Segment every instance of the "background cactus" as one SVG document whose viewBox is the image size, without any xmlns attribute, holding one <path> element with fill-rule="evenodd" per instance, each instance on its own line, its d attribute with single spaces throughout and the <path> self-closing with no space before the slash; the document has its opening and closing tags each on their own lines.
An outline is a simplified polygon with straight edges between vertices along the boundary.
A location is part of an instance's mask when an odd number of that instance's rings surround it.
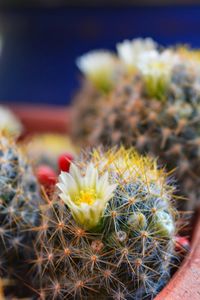
<svg viewBox="0 0 200 300">
<path fill-rule="evenodd" d="M 125 83 L 113 91 L 112 98 L 105 109 L 101 109 L 93 132 L 90 136 L 89 142 L 93 145 L 98 144 L 111 145 L 122 144 L 127 147 L 134 145 L 139 152 L 144 153 L 149 153 L 155 157 L 159 157 L 159 160 L 162 164 L 167 166 L 168 170 L 176 169 L 175 173 L 178 180 L 179 180 L 181 193 L 191 200 L 189 206 L 197 205 L 200 194 L 199 184 L 200 176 L 200 144 L 199 140 L 200 126 L 200 101 L 198 87 L 195 83 L 191 84 L 189 70 L 184 70 L 184 66 L 177 66 L 174 71 L 171 83 L 168 92 L 168 101 L 162 102 L 139 95 L 135 91 L 129 82 Z"/>
<path fill-rule="evenodd" d="M 118 80 L 124 73 L 122 66 L 117 56 L 112 53 L 108 51 L 100 50 L 92 51 L 81 57 L 77 59 L 77 64 L 79 68 L 86 76 L 82 82 L 80 92 L 76 94 L 71 112 L 71 124 L 72 122 L 71 130 L 72 136 L 75 142 L 80 141 L 83 146 L 85 140 L 92 130 L 91 126 L 94 122 L 96 118 L 96 114 L 98 116 L 99 109 L 100 99 L 103 100 L 102 95 L 108 94 L 109 92 Z M 81 125 L 76 124 L 80 121 Z"/>
<path fill-rule="evenodd" d="M 98 112 L 96 109 L 95 121 L 90 118 L 86 119 L 91 129 L 88 135 L 83 135 L 83 141 L 78 138 L 78 142 L 94 146 L 101 144 L 109 146 L 118 145 L 122 144 L 126 147 L 133 146 L 142 154 L 147 153 L 155 157 L 159 157 L 159 161 L 162 165 L 166 165 L 168 170 L 176 169 L 175 176 L 178 178 L 181 192 L 185 197 L 190 199 L 190 208 L 199 203 L 200 189 L 200 144 L 199 140 L 200 128 L 200 69 L 197 63 L 199 60 L 199 52 L 191 51 L 185 48 L 178 48 L 175 50 L 166 50 L 165 58 L 169 56 L 175 57 L 168 74 L 164 74 L 165 81 L 162 80 L 163 72 L 162 70 L 166 68 L 167 61 L 161 62 L 157 59 L 158 54 L 156 54 L 153 66 L 158 64 L 159 68 L 149 75 L 151 65 L 148 67 L 148 59 L 145 68 L 142 67 L 143 61 L 139 64 L 138 68 L 140 76 L 130 73 L 120 78 L 110 92 L 98 99 L 99 103 Z M 150 63 L 154 53 L 146 54 Z M 85 125 L 79 120 L 77 126 Z M 160 79 L 161 77 L 162 87 L 160 87 Z M 163 82 L 166 83 L 163 89 Z"/>
<path fill-rule="evenodd" d="M 169 185 L 163 171 L 158 169 L 155 161 L 140 156 L 131 149 L 127 150 L 122 148 L 118 150 L 112 150 L 104 153 L 95 149 L 91 154 L 84 154 L 72 167 L 69 174 L 62 172 L 62 183 L 59 187 L 65 189 L 66 184 L 66 192 L 64 196 L 68 199 L 67 191 L 71 190 L 74 194 L 74 204 L 80 205 L 88 211 L 90 207 L 86 203 L 92 206 L 95 198 L 102 197 L 101 190 L 97 192 L 95 183 L 92 190 L 88 185 L 95 180 L 102 187 L 107 179 L 111 185 L 115 184 L 115 189 L 97 225 L 90 229 L 87 223 L 83 222 L 81 215 L 85 218 L 85 213 L 79 210 L 79 215 L 73 213 L 73 206 L 69 208 L 58 196 L 54 194 L 54 199 L 48 200 L 42 211 L 42 223 L 38 228 L 38 234 L 36 246 L 36 259 L 32 261 L 35 271 L 34 283 L 38 282 L 38 293 L 42 299 L 152 299 L 166 283 L 169 279 L 171 266 L 176 264 L 176 254 L 174 248 L 174 240 L 176 229 L 177 214 L 173 206 L 173 187 Z M 83 189 L 76 195 L 76 189 L 81 187 L 77 180 L 78 168 L 82 175 Z M 95 219 L 95 211 L 90 217 Z M 68 186 L 67 180 L 71 181 L 71 185 Z"/>
<path fill-rule="evenodd" d="M 29 230 L 39 223 L 39 215 L 38 208 L 41 201 L 38 184 L 30 166 L 18 149 L 13 141 L 1 135 L 0 140 L 0 224 L 0 250 L 1 254 L 0 267 L 1 276 L 18 279 L 27 276 L 27 259 L 31 257 L 32 249 L 32 241 L 34 233 Z M 25 291 L 23 291 L 21 286 L 19 289 L 19 295 L 22 291 L 25 296 Z M 16 286 L 18 288 L 17 283 Z"/>
<path fill-rule="evenodd" d="M 82 86 L 81 91 L 77 93 L 73 100 L 71 114 L 71 134 L 74 142 L 82 145 L 87 145 L 87 141 L 88 137 L 92 130 L 92 126 L 95 122 L 96 117 L 98 117 L 99 111 L 100 100 L 102 100 L 102 92 L 95 88 L 89 81 L 86 80 L 82 82 Z M 78 120 L 80 120 L 82 124 L 77 124 Z"/>
</svg>

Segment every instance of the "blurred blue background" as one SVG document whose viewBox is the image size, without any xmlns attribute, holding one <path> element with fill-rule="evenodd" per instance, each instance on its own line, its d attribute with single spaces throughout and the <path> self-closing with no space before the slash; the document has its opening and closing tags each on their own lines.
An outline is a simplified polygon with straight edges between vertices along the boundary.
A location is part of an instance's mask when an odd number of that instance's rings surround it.
<svg viewBox="0 0 200 300">
<path fill-rule="evenodd" d="M 167 5 L 157 6 L 115 6 L 101 7 L 95 6 L 79 7 L 35 7 L 23 8 L 3 7 L 0 11 L 0 34 L 3 40 L 2 52 L 0 58 L 0 102 L 9 103 L 13 102 L 57 104 L 57 105 L 69 103 L 74 92 L 78 86 L 80 75 L 75 64 L 76 57 L 92 49 L 99 48 L 114 49 L 116 43 L 126 38 L 143 37 L 150 36 L 163 45 L 169 45 L 175 43 L 187 43 L 195 47 L 200 47 L 200 5 L 185 5 L 181 6 Z"/>
</svg>

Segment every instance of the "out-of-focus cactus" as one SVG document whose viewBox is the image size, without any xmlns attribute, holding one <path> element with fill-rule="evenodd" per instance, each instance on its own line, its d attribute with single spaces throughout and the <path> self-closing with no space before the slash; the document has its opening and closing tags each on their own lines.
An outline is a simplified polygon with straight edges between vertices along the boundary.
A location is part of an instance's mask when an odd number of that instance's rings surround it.
<svg viewBox="0 0 200 300">
<path fill-rule="evenodd" d="M 139 94 L 135 90 L 135 86 L 128 80 L 115 89 L 109 97 L 110 100 L 104 109 L 99 110 L 99 118 L 96 119 L 96 123 L 93 127 L 94 131 L 90 134 L 89 141 L 90 145 L 97 145 L 101 144 L 110 146 L 123 144 L 126 148 L 134 145 L 139 152 L 144 153 L 148 153 L 155 157 L 158 157 L 161 164 L 166 165 L 168 170 L 176 169 L 175 174 L 178 180 L 181 192 L 185 197 L 190 199 L 189 206 L 197 205 L 200 194 L 199 186 L 200 170 L 200 144 L 199 140 L 200 128 L 200 98 L 199 96 L 200 86 L 198 74 L 191 72 L 190 68 L 185 65 L 180 65 L 174 68 L 173 74 L 168 90 L 167 100 L 163 102 L 154 98 L 150 99 Z"/>
<path fill-rule="evenodd" d="M 123 76 L 118 78 L 109 93 L 98 98 L 98 106 L 95 112 L 95 119 L 86 114 L 90 111 L 90 105 L 85 110 L 86 120 L 90 129 L 87 134 L 83 134 L 77 141 L 85 145 L 89 145 L 96 146 L 102 144 L 108 146 L 113 146 L 122 144 L 126 147 L 134 146 L 142 154 L 148 153 L 153 156 L 159 158 L 160 164 L 166 166 L 168 171 L 176 169 L 175 173 L 180 189 L 182 195 L 191 200 L 187 202 L 190 208 L 199 204 L 200 188 L 200 143 L 199 139 L 200 131 L 200 70 L 199 63 L 200 52 L 190 50 L 186 48 L 157 49 L 156 45 L 152 48 L 151 43 L 148 48 L 144 39 L 142 48 L 140 41 L 140 51 L 136 51 L 135 41 L 129 43 L 125 42 L 118 46 L 119 55 L 121 59 L 121 63 L 125 65 Z M 74 127 L 78 126 L 83 128 L 78 132 L 83 131 L 85 127 L 85 119 L 79 118 L 77 123 L 74 118 Z M 130 72 L 130 64 L 132 67 L 132 72 Z M 127 67 L 127 58 L 129 63 Z M 78 129 L 74 129 L 77 133 Z"/>
<path fill-rule="evenodd" d="M 82 87 L 79 93 L 75 97 L 73 106 L 71 112 L 71 131 L 74 142 L 78 143 L 80 141 L 83 146 L 83 143 L 90 133 L 91 133 L 92 129 L 91 125 L 95 122 L 96 114 L 98 115 L 99 109 L 99 100 L 102 99 L 102 95 L 106 96 L 105 95 L 109 93 L 115 85 L 115 81 L 123 75 L 123 69 L 116 55 L 108 51 L 99 50 L 95 51 L 92 51 L 84 55 L 77 59 L 77 64 L 82 73 L 84 74 L 86 79 L 82 81 Z M 76 123 L 80 121 L 80 124 Z"/>
</svg>

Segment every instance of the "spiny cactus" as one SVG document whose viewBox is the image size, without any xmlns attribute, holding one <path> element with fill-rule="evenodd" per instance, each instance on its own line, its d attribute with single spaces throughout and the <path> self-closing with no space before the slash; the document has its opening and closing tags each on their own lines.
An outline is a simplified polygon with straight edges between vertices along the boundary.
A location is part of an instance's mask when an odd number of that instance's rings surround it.
<svg viewBox="0 0 200 300">
<path fill-rule="evenodd" d="M 93 130 L 93 126 L 97 117 L 101 109 L 101 105 L 104 102 L 106 108 L 109 93 L 114 88 L 120 84 L 124 77 L 137 71 L 135 67 L 132 63 L 133 53 L 134 51 L 134 60 L 138 61 L 142 53 L 144 53 L 144 49 L 147 51 L 153 51 L 158 45 L 151 39 L 148 38 L 143 40 L 139 39 L 134 40 L 133 46 L 132 48 L 132 43 L 127 40 L 124 42 L 125 52 L 123 47 L 119 44 L 117 46 L 119 52 L 122 60 L 112 53 L 99 50 L 90 52 L 77 59 L 77 64 L 79 68 L 84 75 L 80 89 L 76 95 L 72 104 L 71 133 L 75 142 L 79 144 L 88 146 L 88 137 Z M 109 88 L 105 89 L 101 87 L 105 85 L 105 80 Z M 102 78 L 101 73 L 106 73 L 107 75 Z M 100 84 L 96 84 L 97 81 Z"/>
<path fill-rule="evenodd" d="M 168 170 L 176 169 L 175 174 L 179 180 L 181 193 L 191 200 L 188 204 L 189 206 L 197 205 L 200 194 L 199 184 L 200 182 L 200 143 L 199 139 L 200 129 L 200 100 L 198 87 L 195 83 L 191 84 L 188 70 L 184 71 L 182 66 L 177 66 L 174 71 L 171 83 L 168 92 L 168 101 L 163 103 L 154 99 L 150 99 L 136 93 L 134 89 L 128 81 L 112 92 L 112 99 L 107 103 L 107 107 L 99 113 L 99 117 L 96 121 L 96 126 L 93 126 L 94 130 L 89 139 L 90 144 L 94 145 L 99 144 L 110 145 L 114 145 L 123 143 L 126 147 L 133 145 L 142 153 L 148 153 L 159 158 L 159 160 L 162 164 L 167 166 Z"/>
<path fill-rule="evenodd" d="M 41 201 L 38 184 L 30 166 L 15 145 L 15 142 L 2 135 L 0 137 L 0 224 L 0 250 L 1 254 L 0 267 L 1 276 L 12 277 L 24 277 L 27 266 L 26 260 L 31 257 L 32 247 L 32 241 L 34 234 L 29 229 L 37 225 L 38 225 L 39 217 L 38 206 Z"/>
<path fill-rule="evenodd" d="M 177 177 L 181 192 L 185 197 L 191 199 L 186 203 L 191 207 L 199 205 L 200 189 L 199 190 L 200 177 L 200 143 L 199 139 L 200 129 L 200 69 L 197 63 L 199 60 L 199 51 L 195 52 L 185 48 L 178 48 L 176 49 L 164 50 L 160 52 L 156 50 L 146 52 L 144 48 L 136 61 L 133 50 L 130 65 L 138 70 L 139 76 L 132 72 L 128 68 L 124 75 L 120 77 L 110 92 L 106 95 L 102 95 L 99 99 L 98 110 L 95 114 L 95 122 L 90 118 L 88 119 L 90 130 L 88 136 L 83 134 L 83 143 L 94 146 L 101 144 L 109 146 L 118 145 L 122 144 L 126 147 L 133 146 L 142 154 L 149 153 L 155 157 L 159 157 L 159 162 L 167 167 L 168 170 L 176 169 L 175 176 Z M 124 61 L 127 54 L 127 50 L 122 42 L 120 56 Z M 78 125 L 83 123 L 79 120 Z M 82 142 L 81 138 L 76 140 Z"/>
<path fill-rule="evenodd" d="M 38 229 L 38 238 L 35 246 L 36 258 L 31 262 L 35 271 L 35 276 L 32 281 L 38 284 L 38 297 L 44 299 L 152 299 L 169 280 L 171 265 L 175 263 L 176 257 L 174 247 L 174 238 L 176 230 L 177 214 L 173 206 L 173 187 L 168 184 L 165 173 L 157 168 L 156 162 L 147 158 L 139 156 L 133 149 L 127 150 L 121 148 L 117 150 L 111 150 L 107 152 L 96 150 L 84 155 L 72 165 L 69 173 L 62 172 L 59 179 L 58 187 L 60 191 L 60 201 L 56 194 L 53 199 L 48 200 L 42 211 L 42 222 Z"/>
</svg>

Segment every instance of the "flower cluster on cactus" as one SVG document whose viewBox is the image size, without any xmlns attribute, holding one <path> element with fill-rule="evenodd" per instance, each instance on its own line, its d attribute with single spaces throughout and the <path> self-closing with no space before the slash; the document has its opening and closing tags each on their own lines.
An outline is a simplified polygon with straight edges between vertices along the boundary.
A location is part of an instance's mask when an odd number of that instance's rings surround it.
<svg viewBox="0 0 200 300">
<path fill-rule="evenodd" d="M 172 266 L 176 265 L 177 259 L 175 249 L 175 235 L 177 231 L 176 225 L 178 216 L 174 207 L 173 186 L 168 183 L 167 176 L 162 169 L 158 170 L 156 162 L 146 157 L 141 157 L 132 149 L 127 150 L 120 148 L 119 150 L 113 149 L 106 152 L 98 149 L 82 155 L 72 163 L 69 172 L 62 172 L 59 178 L 58 192 L 51 196 L 41 210 L 41 224 L 34 230 L 38 231 L 35 247 L 36 257 L 32 262 L 34 271 L 33 289 L 38 291 L 38 296 L 44 299 L 152 299 L 169 280 Z"/>
<path fill-rule="evenodd" d="M 161 47 L 149 39 L 138 39 L 131 41 L 125 41 L 117 46 L 119 63 L 121 66 L 121 70 L 111 90 L 104 94 L 92 84 L 87 75 L 73 107 L 74 114 L 72 120 L 72 134 L 75 141 L 82 145 L 96 146 L 102 144 L 108 146 L 123 145 L 127 147 L 134 146 L 142 154 L 148 153 L 159 158 L 160 165 L 166 165 L 168 170 L 176 169 L 175 174 L 178 180 L 181 192 L 185 197 L 190 199 L 190 205 L 197 205 L 200 194 L 199 186 L 200 170 L 200 144 L 199 140 L 200 128 L 200 70 L 199 63 L 200 51 L 181 46 L 166 48 Z"/>
<path fill-rule="evenodd" d="M 124 40 L 126 41 L 117 45 L 118 54 L 122 61 L 127 66 L 128 70 L 138 70 L 142 75 L 145 82 L 145 86 L 147 94 L 151 97 L 155 97 L 159 99 L 163 98 L 166 91 L 167 86 L 169 82 L 173 67 L 179 63 L 179 56 L 175 54 L 173 50 L 165 50 L 161 52 L 157 50 L 157 45 L 152 39 L 148 38 L 143 40 L 142 39 L 138 39 L 131 41 Z"/>
</svg>

